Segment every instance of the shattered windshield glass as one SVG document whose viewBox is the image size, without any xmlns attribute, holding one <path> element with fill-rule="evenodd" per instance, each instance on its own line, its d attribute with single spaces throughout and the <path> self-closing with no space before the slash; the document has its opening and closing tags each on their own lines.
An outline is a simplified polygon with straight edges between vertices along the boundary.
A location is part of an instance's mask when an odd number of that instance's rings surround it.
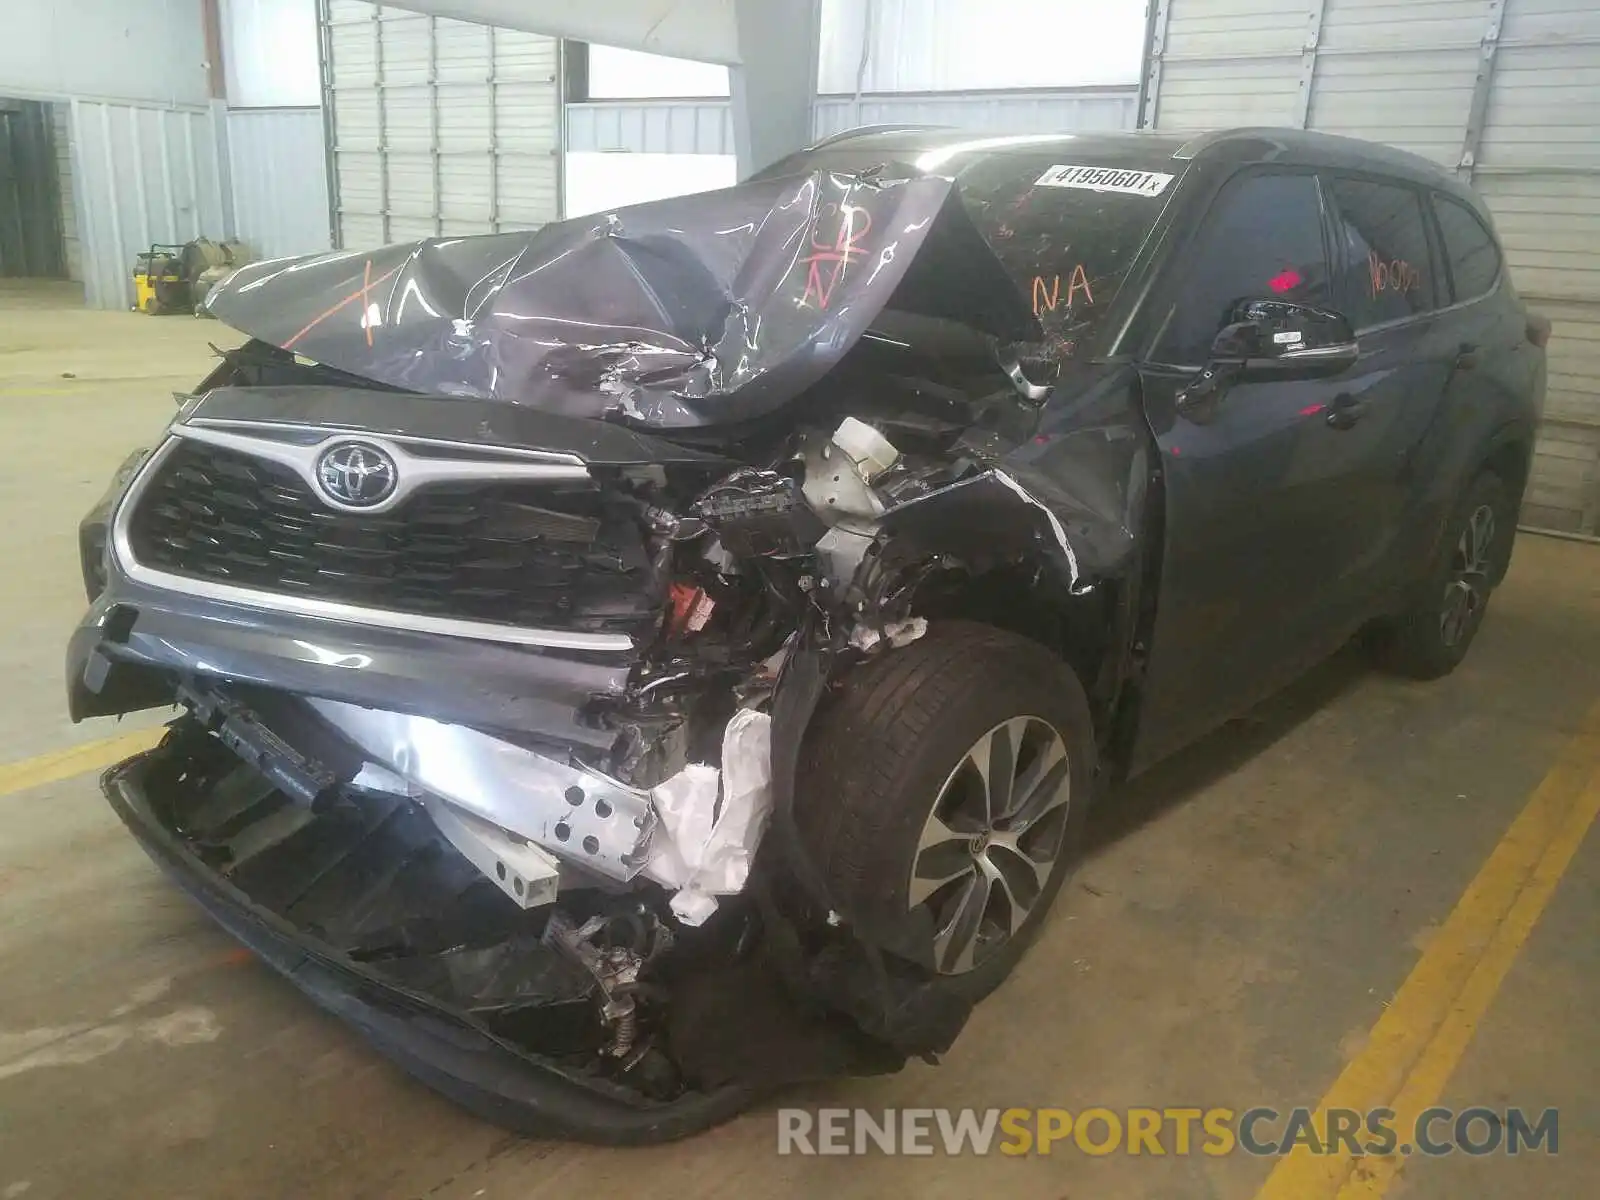
<svg viewBox="0 0 1600 1200">
<path fill-rule="evenodd" d="M 1147 155 L 1136 162 L 1100 162 L 1090 150 L 1077 160 L 1063 145 L 952 155 L 897 151 L 876 144 L 831 146 L 790 159 L 762 173 L 767 176 L 817 168 L 866 174 L 895 157 L 914 167 L 921 156 L 934 172 L 953 176 L 969 215 L 1030 304 L 1053 351 L 1066 357 L 1076 353 L 1114 301 L 1130 267 L 1173 191 L 1182 165 Z"/>
</svg>

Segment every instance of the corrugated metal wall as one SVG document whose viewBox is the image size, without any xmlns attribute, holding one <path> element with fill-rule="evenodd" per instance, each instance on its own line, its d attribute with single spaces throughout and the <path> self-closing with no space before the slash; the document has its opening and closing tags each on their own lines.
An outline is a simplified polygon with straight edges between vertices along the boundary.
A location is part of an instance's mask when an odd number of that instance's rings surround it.
<svg viewBox="0 0 1600 1200">
<path fill-rule="evenodd" d="M 323 118 L 320 108 L 250 108 L 229 110 L 227 117 L 229 162 L 234 214 L 234 234 L 248 244 L 258 257 L 275 257 L 328 249 L 331 245 Z"/>
<path fill-rule="evenodd" d="M 1519 293 L 1555 320 L 1549 392 L 1523 519 L 1532 525 L 1592 534 L 1600 531 L 1600 7 L 1591 0 L 1157 0 L 1154 52 L 1148 64 L 1145 122 L 1168 128 L 1211 128 L 1242 124 L 1304 126 L 1386 142 L 1426 155 L 1470 178 L 1492 208 Z"/>
<path fill-rule="evenodd" d="M 859 109 L 853 97 L 819 96 L 813 122 L 818 138 L 864 124 L 904 122 L 949 125 L 982 130 L 1020 133 L 1133 128 L 1137 96 L 1133 87 L 1052 91 L 879 95 L 863 96 Z M 567 106 L 567 147 L 570 152 L 604 152 L 734 154 L 730 104 L 713 100 L 593 101 Z"/>
<path fill-rule="evenodd" d="M 336 212 L 341 245 L 367 246 L 420 237 L 532 227 L 557 218 L 560 201 L 560 126 L 559 43 L 550 38 L 385 8 L 356 0 L 331 0 L 327 10 L 325 103 L 330 105 L 334 144 Z"/>
<path fill-rule="evenodd" d="M 79 234 L 72 168 L 72 151 L 70 127 L 70 106 L 64 102 L 57 102 L 52 105 L 55 147 L 58 165 L 58 188 L 62 211 L 61 224 L 68 279 L 82 282 L 84 275 L 82 243 Z"/>
<path fill-rule="evenodd" d="M 131 306 L 133 298 L 131 275 L 134 254 L 153 243 L 181 243 L 202 235 L 216 238 L 228 232 L 216 118 L 210 108 L 162 108 L 72 99 L 68 116 L 77 230 L 81 241 L 86 302 L 92 307 L 113 308 Z"/>
</svg>

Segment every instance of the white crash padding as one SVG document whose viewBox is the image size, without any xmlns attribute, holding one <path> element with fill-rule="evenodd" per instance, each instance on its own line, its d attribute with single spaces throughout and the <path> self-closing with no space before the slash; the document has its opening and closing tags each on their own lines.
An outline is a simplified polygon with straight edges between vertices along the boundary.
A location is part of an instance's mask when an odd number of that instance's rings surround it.
<svg viewBox="0 0 1600 1200">
<path fill-rule="evenodd" d="M 729 722 L 724 735 L 721 771 L 703 764 L 690 764 L 652 790 L 651 799 L 659 819 L 644 874 L 669 888 L 677 889 L 670 903 L 674 914 L 687 925 L 701 925 L 717 908 L 716 896 L 736 894 L 745 887 L 753 858 L 771 815 L 770 715 L 752 710 L 740 710 Z"/>
</svg>

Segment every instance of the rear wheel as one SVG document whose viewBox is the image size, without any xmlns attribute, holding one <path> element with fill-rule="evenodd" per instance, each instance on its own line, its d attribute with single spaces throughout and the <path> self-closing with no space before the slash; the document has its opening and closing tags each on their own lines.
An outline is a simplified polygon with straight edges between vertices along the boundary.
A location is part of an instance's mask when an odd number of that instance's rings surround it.
<svg viewBox="0 0 1600 1200">
<path fill-rule="evenodd" d="M 836 902 L 865 917 L 914 929 L 918 962 L 942 985 L 974 1000 L 994 989 L 1020 960 L 1077 857 L 1094 769 L 1095 742 L 1087 702 L 1075 675 L 1040 644 L 987 626 L 954 622 L 933 625 L 925 637 L 845 676 L 841 693 L 808 735 L 797 816 L 801 833 Z"/>
<path fill-rule="evenodd" d="M 1498 475 L 1486 470 L 1475 477 L 1452 516 L 1441 549 L 1410 610 L 1380 630 L 1377 643 L 1382 662 L 1399 673 L 1422 679 L 1438 678 L 1453 671 L 1463 659 L 1482 622 L 1493 589 L 1502 575 L 1514 534 L 1514 518 L 1507 489 Z"/>
</svg>

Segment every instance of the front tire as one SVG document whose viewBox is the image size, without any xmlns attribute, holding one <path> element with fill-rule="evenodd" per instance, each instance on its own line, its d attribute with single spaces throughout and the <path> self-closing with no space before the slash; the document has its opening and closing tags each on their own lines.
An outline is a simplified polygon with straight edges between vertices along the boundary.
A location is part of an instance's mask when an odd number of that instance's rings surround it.
<svg viewBox="0 0 1600 1200">
<path fill-rule="evenodd" d="M 1464 658 L 1483 621 L 1492 592 L 1503 574 L 1514 536 L 1514 510 L 1504 480 L 1487 469 L 1476 476 L 1453 512 L 1438 554 L 1417 594 L 1412 608 L 1379 630 L 1377 646 L 1382 663 L 1399 674 L 1428 681 L 1451 673 Z"/>
<path fill-rule="evenodd" d="M 1031 943 L 1078 855 L 1095 768 L 1095 739 L 1087 701 L 1076 676 L 1045 647 L 1016 635 L 977 623 L 936 622 L 922 639 L 865 664 L 844 678 L 838 698 L 820 714 L 806 740 L 796 815 L 799 832 L 837 904 L 867 921 L 917 930 L 918 961 L 939 986 L 974 1002 L 1002 983 Z"/>
</svg>

